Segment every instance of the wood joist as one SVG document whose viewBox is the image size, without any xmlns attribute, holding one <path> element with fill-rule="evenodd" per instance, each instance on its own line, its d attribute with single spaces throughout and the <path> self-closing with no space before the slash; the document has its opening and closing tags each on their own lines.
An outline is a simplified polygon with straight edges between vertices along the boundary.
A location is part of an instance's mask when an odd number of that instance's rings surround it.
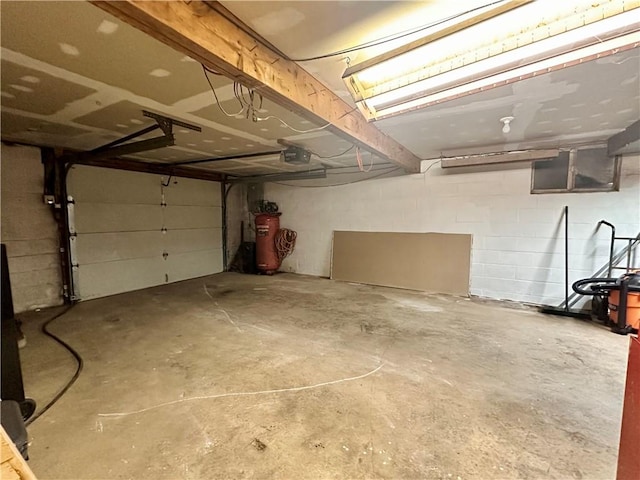
<svg viewBox="0 0 640 480">
<path fill-rule="evenodd" d="M 327 130 L 379 156 L 397 164 L 409 172 L 420 172 L 420 159 L 400 144 L 383 133 L 370 123 L 354 108 L 299 66 L 260 42 L 202 1 L 146 1 L 124 0 L 120 1 L 92 1 L 95 5 L 154 38 L 187 55 L 206 66 L 222 73 L 230 78 L 256 90 L 265 97 L 316 123 L 331 123 Z"/>
</svg>

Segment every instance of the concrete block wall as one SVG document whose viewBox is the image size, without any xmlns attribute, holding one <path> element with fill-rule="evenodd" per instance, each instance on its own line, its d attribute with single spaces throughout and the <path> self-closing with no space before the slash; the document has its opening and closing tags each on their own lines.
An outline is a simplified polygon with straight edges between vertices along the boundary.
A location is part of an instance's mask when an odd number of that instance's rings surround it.
<svg viewBox="0 0 640 480">
<path fill-rule="evenodd" d="M 564 238 L 563 207 L 569 206 L 569 247 L 570 281 L 589 276 L 607 262 L 610 230 L 603 228 L 596 230 L 597 221 L 604 219 L 616 225 L 618 236 L 636 236 L 640 230 L 640 156 L 626 156 L 623 160 L 620 192 L 530 194 L 531 170 L 527 164 L 498 168 L 477 168 L 473 170 L 442 170 L 436 165 L 425 173 L 370 181 L 335 187 L 306 188 L 269 184 L 265 185 L 265 198 L 278 203 L 283 214 L 281 224 L 298 232 L 296 252 L 283 263 L 282 270 L 319 276 L 329 276 L 332 238 L 333 230 L 466 233 L 473 235 L 470 294 L 484 297 L 552 305 L 562 302 L 564 294 Z"/>
<path fill-rule="evenodd" d="M 49 207 L 43 203 L 43 191 L 44 173 L 39 148 L 8 145 L 2 144 L 0 161 L 1 169 L 1 208 L 0 223 L 1 241 L 6 244 L 11 281 L 14 309 L 16 313 L 42 307 L 59 305 L 63 304 L 59 251 L 58 230 Z"/>
</svg>

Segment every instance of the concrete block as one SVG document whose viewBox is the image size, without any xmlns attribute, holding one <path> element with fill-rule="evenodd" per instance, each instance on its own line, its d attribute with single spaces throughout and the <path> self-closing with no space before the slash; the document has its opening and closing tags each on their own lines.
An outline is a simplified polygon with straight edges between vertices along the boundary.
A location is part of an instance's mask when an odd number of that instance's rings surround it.
<svg viewBox="0 0 640 480">
<path fill-rule="evenodd" d="M 528 223 L 547 224 L 556 225 L 560 224 L 563 218 L 563 212 L 562 208 L 558 208 L 554 209 L 550 208 L 520 208 L 518 211 L 518 222 L 524 224 Z"/>
<path fill-rule="evenodd" d="M 59 249 L 57 236 L 52 238 L 18 240 L 1 240 L 6 245 L 8 257 L 16 257 L 54 253 L 58 254 Z"/>
<path fill-rule="evenodd" d="M 485 239 L 485 243 L 484 247 L 486 250 L 505 251 L 509 252 L 525 250 L 520 247 L 518 241 L 521 240 L 517 237 L 499 237 L 487 236 Z"/>
<path fill-rule="evenodd" d="M 493 278 L 510 279 L 516 279 L 516 266 L 510 265 L 485 265 L 483 275 L 487 277 Z"/>
<path fill-rule="evenodd" d="M 32 255 L 16 257 L 8 257 L 8 262 L 10 274 L 37 271 L 57 268 L 60 262 L 58 253 L 47 253 L 49 254 Z"/>
<path fill-rule="evenodd" d="M 549 268 L 543 268 L 527 267 L 517 266 L 516 277 L 519 280 L 525 280 L 534 282 L 551 283 L 560 283 L 564 282 L 565 274 L 563 269 Z"/>
<path fill-rule="evenodd" d="M 41 162 L 41 158 L 40 149 L 35 147 L 17 146 L 10 146 L 2 144 L 0 153 L 1 189 L 4 201 L 6 193 L 10 197 L 12 193 L 22 194 L 27 193 L 42 194 L 43 190 L 44 168 Z"/>
</svg>

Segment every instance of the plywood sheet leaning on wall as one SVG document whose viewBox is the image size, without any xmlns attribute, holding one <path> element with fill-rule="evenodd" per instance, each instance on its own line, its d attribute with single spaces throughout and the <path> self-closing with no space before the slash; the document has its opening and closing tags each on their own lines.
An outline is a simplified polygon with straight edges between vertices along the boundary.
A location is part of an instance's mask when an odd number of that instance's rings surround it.
<svg viewBox="0 0 640 480">
<path fill-rule="evenodd" d="M 335 231 L 333 239 L 331 279 L 432 292 L 467 296 L 469 292 L 470 263 L 472 236 L 464 234 L 421 233 L 358 232 L 351 231 Z"/>
</svg>

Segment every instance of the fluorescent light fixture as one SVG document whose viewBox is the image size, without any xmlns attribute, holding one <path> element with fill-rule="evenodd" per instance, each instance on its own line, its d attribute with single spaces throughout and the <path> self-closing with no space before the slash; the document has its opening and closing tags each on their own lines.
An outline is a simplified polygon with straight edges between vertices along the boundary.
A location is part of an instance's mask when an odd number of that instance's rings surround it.
<svg viewBox="0 0 640 480">
<path fill-rule="evenodd" d="M 444 36 L 429 34 L 435 41 L 414 43 L 347 69 L 343 77 L 360 110 L 370 120 L 383 118 L 531 77 L 640 46 L 639 0 L 609 0 L 596 3 L 584 0 L 565 1 L 539 0 L 502 14 L 497 24 L 495 15 Z M 491 38 L 490 42 L 473 49 L 460 50 L 458 46 L 468 44 L 478 38 Z M 497 36 L 494 31 L 505 30 L 505 25 L 514 31 Z"/>
<path fill-rule="evenodd" d="M 450 157 L 440 159 L 442 169 L 448 168 L 478 166 L 512 163 L 517 162 L 529 162 L 541 159 L 548 159 L 557 157 L 559 154 L 559 149 L 545 149 L 543 150 L 529 150 L 519 151 L 497 152 L 484 154 Z"/>
</svg>

